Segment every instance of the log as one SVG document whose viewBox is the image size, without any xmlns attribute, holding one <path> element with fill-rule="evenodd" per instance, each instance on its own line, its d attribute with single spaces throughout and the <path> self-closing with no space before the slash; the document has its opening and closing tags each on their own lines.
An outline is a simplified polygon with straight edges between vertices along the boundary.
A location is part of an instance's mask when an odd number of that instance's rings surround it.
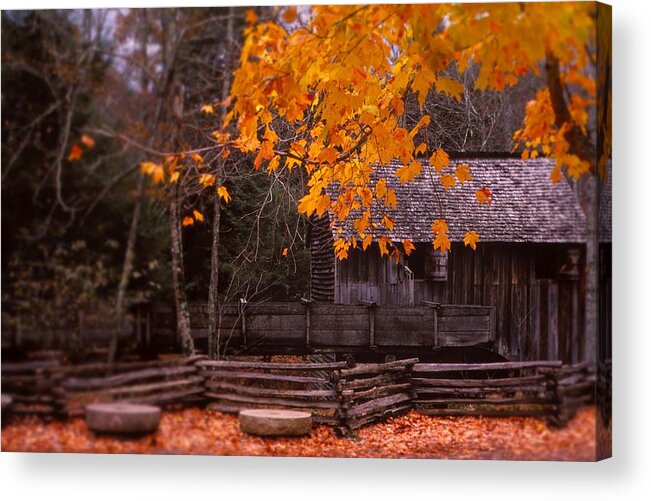
<svg viewBox="0 0 651 501">
<path fill-rule="evenodd" d="M 340 407 L 339 402 L 335 401 L 311 400 L 312 401 L 286 398 L 268 398 L 234 394 L 235 393 L 222 393 L 206 392 L 205 395 L 208 398 L 230 402 L 237 402 L 249 404 L 285 406 L 290 407 L 309 408 L 332 409 L 336 409 Z"/>
<path fill-rule="evenodd" d="M 300 370 L 304 371 L 319 370 L 328 370 L 345 369 L 351 366 L 346 361 L 338 362 L 310 363 L 284 363 L 235 361 L 200 361 L 196 365 L 203 368 L 228 369 L 258 369 L 281 370 Z"/>
<path fill-rule="evenodd" d="M 418 398 L 414 400 L 414 405 L 442 405 L 446 404 L 453 405 L 511 405 L 534 404 L 554 404 L 550 398 L 536 397 L 515 397 L 513 398 L 485 399 L 459 398 L 429 399 Z"/>
<path fill-rule="evenodd" d="M 154 406 L 123 403 L 104 403 L 100 404 L 93 404 L 86 407 L 85 414 L 85 419 L 87 427 L 94 432 L 108 433 L 143 434 L 155 432 L 158 427 L 160 420 L 160 408 Z"/>
<path fill-rule="evenodd" d="M 344 412 L 345 417 L 349 418 L 356 417 L 379 411 L 379 410 L 394 406 L 397 404 L 411 400 L 411 396 L 405 392 L 396 394 L 371 400 L 367 402 L 354 406 Z"/>
<path fill-rule="evenodd" d="M 395 407 L 391 407 L 366 416 L 346 420 L 346 428 L 351 431 L 360 428 L 365 425 L 403 414 L 411 410 L 412 406 L 410 404 Z"/>
<path fill-rule="evenodd" d="M 480 410 L 458 409 L 422 409 L 417 406 L 416 411 L 422 414 L 430 416 L 446 417 L 465 416 L 505 417 L 516 416 L 547 416 L 551 411 L 543 409 L 537 410 L 533 409 L 507 410 Z"/>
<path fill-rule="evenodd" d="M 114 376 L 110 376 L 98 378 L 89 378 L 85 379 L 71 378 L 64 381 L 63 384 L 64 389 L 72 391 L 79 391 L 109 388 L 135 381 L 140 381 L 155 378 L 161 378 L 173 376 L 178 376 L 196 373 L 197 369 L 193 366 L 187 367 L 154 368 L 120 374 Z"/>
<path fill-rule="evenodd" d="M 187 386 L 196 386 L 203 388 L 202 384 L 204 380 L 202 377 L 196 376 L 185 379 L 178 379 L 167 381 L 140 385 L 126 386 L 95 391 L 74 393 L 74 398 L 113 396 L 123 395 L 145 394 L 165 389 L 176 388 Z"/>
<path fill-rule="evenodd" d="M 417 363 L 411 369 L 413 373 L 430 373 L 441 372 L 474 371 L 509 370 L 543 368 L 559 368 L 563 363 L 559 361 L 523 361 L 521 362 L 503 362 L 493 363 L 471 364 L 459 364 Z"/>
<path fill-rule="evenodd" d="M 209 378 L 242 379 L 277 381 L 300 383 L 329 383 L 328 379 L 308 376 L 295 376 L 261 373 L 232 371 L 212 371 L 202 370 L 199 374 L 204 377 Z"/>
<path fill-rule="evenodd" d="M 266 397 L 279 397 L 302 398 L 321 398 L 336 397 L 340 394 L 335 390 L 292 390 L 269 388 L 258 388 L 245 385 L 232 384 L 220 381 L 215 381 L 207 380 L 204 386 L 209 389 L 216 390 L 222 390 L 231 391 L 239 394 L 246 395 Z"/>
<path fill-rule="evenodd" d="M 357 391 L 351 390 L 345 390 L 341 392 L 343 398 L 352 400 L 354 401 L 369 398 L 375 398 L 401 392 L 408 392 L 412 387 L 411 383 L 401 383 L 397 384 L 375 387 L 368 390 Z"/>
<path fill-rule="evenodd" d="M 312 426 L 312 418 L 310 413 L 304 412 L 267 409 L 251 409 L 240 411 L 239 416 L 240 429 L 246 433 L 259 436 L 299 436 L 309 434 Z"/>
<path fill-rule="evenodd" d="M 344 369 L 340 371 L 340 377 L 344 379 L 356 376 L 377 374 L 386 371 L 397 371 L 404 370 L 405 368 L 418 362 L 419 358 L 413 358 L 409 359 L 405 359 L 392 362 L 372 364 L 359 364 L 351 369 Z"/>
<path fill-rule="evenodd" d="M 467 388 L 433 387 L 435 386 L 418 386 L 414 389 L 418 395 L 429 393 L 442 394 L 452 394 L 456 395 L 484 393 L 486 394 L 502 392 L 527 392 L 542 393 L 548 391 L 546 388 L 538 386 L 533 386 L 511 387 L 506 388 L 502 387 L 493 387 L 487 386 Z"/>
<path fill-rule="evenodd" d="M 203 395 L 203 388 L 189 388 L 189 389 L 152 394 L 140 397 L 121 399 L 120 402 L 131 402 L 139 404 L 146 404 L 167 405 L 179 403 L 183 403 L 187 398 L 199 395 Z"/>
<path fill-rule="evenodd" d="M 1 366 L 1 371 L 6 374 L 13 373 L 30 372 L 41 371 L 45 372 L 52 371 L 56 371 L 62 367 L 58 361 L 46 360 L 38 360 L 38 361 L 7 363 L 3 362 Z"/>
<path fill-rule="evenodd" d="M 389 384 L 406 380 L 406 375 L 402 373 L 392 373 L 388 374 L 383 374 L 370 378 L 347 380 L 341 380 L 337 382 L 337 387 L 340 391 L 351 390 L 359 390 L 371 388 L 381 385 Z"/>
<path fill-rule="evenodd" d="M 196 356 L 187 357 L 170 360 L 158 360 L 130 362 L 122 362 L 110 364 L 104 362 L 61 367 L 61 371 L 67 376 L 76 375 L 87 373 L 119 373 L 127 371 L 155 368 L 176 367 L 186 365 L 192 365 L 197 362 L 208 358 L 204 355 L 194 355 Z"/>
<path fill-rule="evenodd" d="M 528 384 L 543 383 L 547 380 L 544 376 L 527 376 L 525 377 L 490 379 L 448 379 L 426 378 L 412 378 L 412 382 L 417 385 L 426 385 L 448 387 L 504 387 L 523 386 Z"/>
</svg>

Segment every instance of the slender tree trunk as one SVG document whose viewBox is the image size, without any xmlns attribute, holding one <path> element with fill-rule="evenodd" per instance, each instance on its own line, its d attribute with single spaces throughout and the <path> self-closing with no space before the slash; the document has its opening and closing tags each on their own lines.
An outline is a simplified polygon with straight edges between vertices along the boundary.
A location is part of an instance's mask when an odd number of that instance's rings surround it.
<svg viewBox="0 0 651 501">
<path fill-rule="evenodd" d="M 172 279 L 174 292 L 176 312 L 176 320 L 177 334 L 180 338 L 183 355 L 188 356 L 194 354 L 194 345 L 190 329 L 190 321 L 186 295 L 184 287 L 185 283 L 182 246 L 181 233 L 179 221 L 179 202 L 178 185 L 174 185 L 169 207 L 170 244 L 172 265 Z"/>
<path fill-rule="evenodd" d="M 209 317 L 208 349 L 210 358 L 219 358 L 221 325 L 219 310 L 220 309 L 218 288 L 219 282 L 219 255 L 221 208 L 219 196 L 215 195 L 213 205 L 213 213 L 211 263 L 208 309 Z M 233 37 L 234 10 L 230 7 L 227 25 L 225 43 L 226 55 L 229 55 L 230 47 Z M 230 81 L 228 77 L 229 71 L 230 58 L 225 56 L 222 90 L 222 101 L 226 100 L 229 94 Z M 224 164 L 223 160 L 220 160 L 216 176 L 216 186 L 220 185 L 222 181 L 222 175 Z M 225 116 L 225 111 L 222 107 L 221 120 L 222 124 Z"/>
<path fill-rule="evenodd" d="M 125 315 L 126 293 L 130 277 L 132 273 L 135 256 L 135 246 L 139 230 L 144 192 L 145 184 L 145 177 L 144 173 L 140 172 L 138 182 L 136 203 L 133 210 L 131 224 L 126 247 L 122 271 L 118 289 L 115 311 L 116 311 L 116 328 L 111 338 L 109 346 L 108 361 L 110 364 L 114 361 L 117 349 L 119 331 L 122 329 Z"/>
<path fill-rule="evenodd" d="M 110 340 L 108 354 L 108 363 L 112 363 L 115 358 L 119 341 L 118 337 L 124 323 L 126 299 L 126 294 L 135 259 L 135 247 L 139 231 L 146 180 L 144 172 L 139 172 L 137 192 L 124 258 L 123 266 L 117 294 L 115 310 L 116 322 L 116 328 Z M 147 49 L 149 37 L 149 28 L 146 9 L 141 14 L 141 35 L 140 46 L 142 70 L 140 76 L 141 91 L 146 93 L 149 81 L 146 70 L 147 64 Z M 160 96 L 153 122 L 153 129 L 149 144 L 153 144 L 155 133 L 162 111 L 162 105 Z"/>
</svg>

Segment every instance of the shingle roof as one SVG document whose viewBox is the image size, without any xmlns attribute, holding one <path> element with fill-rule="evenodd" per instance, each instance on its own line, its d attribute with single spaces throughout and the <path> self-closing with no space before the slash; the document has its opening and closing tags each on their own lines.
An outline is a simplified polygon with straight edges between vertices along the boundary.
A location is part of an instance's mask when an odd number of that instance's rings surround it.
<svg viewBox="0 0 651 501">
<path fill-rule="evenodd" d="M 386 178 L 388 186 L 396 191 L 398 207 L 387 211 L 376 204 L 372 210 L 372 219 L 379 222 L 383 214 L 387 213 L 395 223 L 393 231 L 389 232 L 384 228 L 376 228 L 373 232 L 375 238 L 385 234 L 393 240 L 409 239 L 415 242 L 427 242 L 432 240 L 431 226 L 435 219 L 444 218 L 449 228 L 448 235 L 451 241 L 462 241 L 467 230 L 475 230 L 483 242 L 533 242 L 542 243 L 585 242 L 585 218 L 571 186 L 564 181 L 554 184 L 549 180 L 554 164 L 554 160 L 542 158 L 530 160 L 513 158 L 466 158 L 450 161 L 451 168 L 460 163 L 470 165 L 473 180 L 445 191 L 438 181 L 438 175 L 432 176 L 433 168 L 424 160 L 422 173 L 411 182 L 401 184 L 394 172 L 401 165 L 394 163 L 377 167 L 371 179 L 372 186 L 381 177 Z M 491 204 L 479 204 L 475 198 L 475 191 L 487 186 L 493 194 Z M 349 219 L 343 226 L 344 235 L 352 236 L 356 234 Z M 334 232 L 341 223 L 336 223 Z"/>
</svg>

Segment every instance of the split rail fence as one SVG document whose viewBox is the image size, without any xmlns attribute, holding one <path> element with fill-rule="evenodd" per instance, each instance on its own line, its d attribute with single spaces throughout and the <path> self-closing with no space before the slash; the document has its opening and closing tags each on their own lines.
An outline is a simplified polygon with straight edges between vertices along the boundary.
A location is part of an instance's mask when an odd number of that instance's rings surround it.
<svg viewBox="0 0 651 501">
<path fill-rule="evenodd" d="M 595 394 L 595 373 L 585 364 L 564 366 L 559 362 L 541 361 L 480 364 L 420 364 L 416 358 L 369 364 L 355 364 L 352 360 L 345 362 L 265 362 L 251 359 L 214 361 L 198 356 L 164 361 L 135 362 L 65 366 L 56 361 L 36 361 L 2 364 L 2 391 L 13 398 L 12 413 L 64 418 L 80 415 L 88 403 L 110 401 L 121 401 L 169 406 L 204 406 L 217 411 L 235 413 L 244 408 L 285 408 L 311 411 L 316 422 L 332 426 L 341 434 L 348 434 L 365 425 L 405 413 L 412 409 L 427 414 L 441 416 L 474 415 L 533 415 L 547 418 L 551 424 L 563 426 L 579 407 L 593 401 Z"/>
</svg>

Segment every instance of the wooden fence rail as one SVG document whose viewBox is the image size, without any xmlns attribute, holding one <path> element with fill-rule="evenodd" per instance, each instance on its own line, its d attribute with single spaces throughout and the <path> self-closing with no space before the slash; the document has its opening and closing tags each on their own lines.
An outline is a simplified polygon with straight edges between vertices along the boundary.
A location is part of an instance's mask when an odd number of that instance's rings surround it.
<svg viewBox="0 0 651 501">
<path fill-rule="evenodd" d="M 333 426 L 342 434 L 349 434 L 367 424 L 402 414 L 412 409 L 434 416 L 478 415 L 489 416 L 533 415 L 545 417 L 554 425 L 564 426 L 578 408 L 594 400 L 596 380 L 594 372 L 587 364 L 563 365 L 557 361 L 535 361 L 473 364 L 437 364 L 421 363 L 415 358 L 379 363 L 356 364 L 351 360 L 344 362 L 265 362 L 257 360 L 235 360 L 213 361 L 199 356 L 165 361 L 133 362 L 118 364 L 89 364 L 78 366 L 64 366 L 54 361 L 35 361 L 2 364 L 2 389 L 14 399 L 12 412 L 53 417 L 67 417 L 81 414 L 88 403 L 108 401 L 121 401 L 162 405 L 208 405 L 211 410 L 234 413 L 246 408 L 288 408 L 311 411 L 316 422 Z"/>
<path fill-rule="evenodd" d="M 428 415 L 443 416 L 471 415 L 494 416 L 530 415 L 546 417 L 552 424 L 562 426 L 570 419 L 579 407 L 592 401 L 594 397 L 594 374 L 586 364 L 562 366 L 559 361 L 531 361 L 482 364 L 416 364 L 412 369 L 415 394 L 414 406 L 418 411 Z"/>
<path fill-rule="evenodd" d="M 222 351 L 246 355 L 287 353 L 306 354 L 323 350 L 331 352 L 351 353 L 372 351 L 398 353 L 410 353 L 419 350 L 455 346 L 490 345 L 495 339 L 495 308 L 488 306 L 445 305 L 433 303 L 407 307 L 371 303 L 357 304 L 323 304 L 304 302 L 300 303 L 246 303 L 238 305 L 223 304 L 220 313 L 220 335 Z M 150 339 L 152 343 L 162 343 L 169 347 L 176 343 L 174 310 L 171 305 L 161 303 L 141 304 L 136 310 L 136 338 Z M 201 343 L 208 335 L 208 306 L 200 303 L 189 304 L 192 336 Z"/>
</svg>

